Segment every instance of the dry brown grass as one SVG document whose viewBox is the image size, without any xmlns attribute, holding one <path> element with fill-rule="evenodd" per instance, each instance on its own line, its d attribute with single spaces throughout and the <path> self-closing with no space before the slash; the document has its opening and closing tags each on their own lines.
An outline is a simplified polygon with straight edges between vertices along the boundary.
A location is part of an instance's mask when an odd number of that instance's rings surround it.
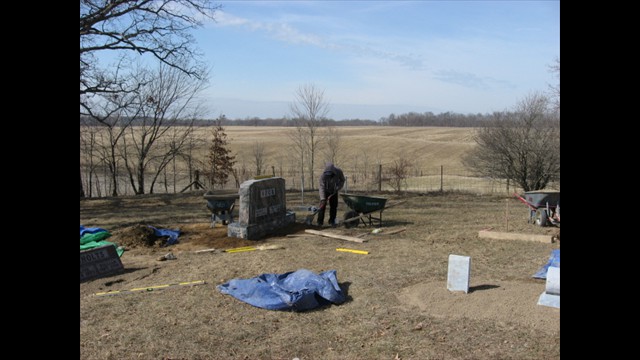
<svg viewBox="0 0 640 360">
<path fill-rule="evenodd" d="M 442 166 L 446 175 L 470 175 L 468 170 L 463 167 L 461 161 L 463 154 L 476 146 L 473 138 L 476 128 L 436 127 L 351 126 L 335 127 L 340 137 L 340 145 L 335 163 L 344 170 L 350 188 L 365 191 L 377 188 L 378 165 L 382 165 L 384 171 L 389 170 L 395 162 L 404 159 L 411 163 L 411 177 L 424 173 L 425 178 L 409 179 L 407 184 L 412 190 L 426 191 L 439 189 L 440 171 Z M 242 178 L 244 172 L 247 177 L 240 179 L 243 181 L 256 175 L 254 149 L 255 144 L 262 143 L 264 151 L 263 158 L 264 164 L 263 173 L 270 174 L 274 172 L 287 180 L 287 188 L 300 189 L 299 161 L 292 141 L 289 136 L 295 129 L 291 127 L 275 127 L 225 126 L 224 131 L 228 138 L 228 148 L 236 158 L 235 168 Z M 197 127 L 194 134 L 196 147 L 191 154 L 196 168 L 203 172 L 212 135 L 212 127 Z M 171 192 L 175 186 L 177 192 L 191 183 L 186 163 L 179 158 L 175 165 L 176 174 L 175 185 L 173 177 L 173 163 L 169 170 L 167 187 Z M 325 155 L 324 142 L 320 142 L 315 159 L 314 184 L 327 159 Z M 120 194 L 131 193 L 125 169 L 120 169 Z M 461 183 L 460 189 L 472 189 L 477 185 L 471 180 L 455 181 L 445 190 L 458 189 L 456 184 Z M 164 183 L 157 183 L 154 192 L 165 192 Z M 106 178 L 99 180 L 103 187 L 109 182 Z M 99 171 L 94 176 L 103 177 L 107 172 Z M 307 172 L 306 187 L 310 189 L 310 181 Z M 383 189 L 391 190 L 387 184 L 383 182 Z M 111 194 L 107 190 L 101 189 L 102 194 Z M 435 179 L 427 179 L 426 175 L 434 175 Z M 228 185 L 234 187 L 232 178 Z M 321 128 L 320 136 L 327 129 Z M 203 176 L 200 181 L 206 182 Z M 430 185 L 434 180 L 436 185 Z"/>
<path fill-rule="evenodd" d="M 388 198 L 388 204 L 407 199 L 404 204 L 385 210 L 383 232 L 372 235 L 371 228 L 331 229 L 325 230 L 368 239 L 364 244 L 304 234 L 302 224 L 256 242 L 227 238 L 224 228 L 210 228 L 208 211 L 201 193 L 167 194 L 80 201 L 80 223 L 85 226 L 105 228 L 114 234 L 111 239 L 116 242 L 124 236 L 127 228 L 141 223 L 161 227 L 183 229 L 180 243 L 166 248 L 130 248 L 121 258 L 125 266 L 125 273 L 80 283 L 80 356 L 85 359 L 382 359 L 560 359 L 559 310 L 536 305 L 538 297 L 545 289 L 544 281 L 530 278 L 560 244 L 486 239 L 477 238 L 478 231 L 489 228 L 522 233 L 549 234 L 559 232 L 558 228 L 542 228 L 527 223 L 526 207 L 514 198 L 456 193 L 409 195 L 376 194 Z M 303 268 L 316 272 L 335 269 L 341 286 L 348 296 L 347 302 L 304 312 L 281 312 L 257 308 L 220 293 L 215 286 L 234 278 L 250 278 L 263 273 L 282 273 Z M 450 293 L 446 288 L 448 254 L 471 256 L 471 293 Z M 94 296 L 96 292 L 117 290 L 205 279 L 204 285 L 103 297 Z M 285 249 L 232 253 L 192 253 L 197 249 L 239 247 L 248 244 L 282 245 Z M 336 252 L 338 247 L 367 250 L 370 255 Z M 301 204 L 298 194 L 287 193 L 288 208 Z M 170 251 L 177 255 L 177 260 L 159 262 L 155 258 Z M 390 236 L 384 232 L 403 228 L 407 230 Z M 340 202 L 339 217 L 348 209 Z M 287 237 L 287 232 L 305 236 Z"/>
<path fill-rule="evenodd" d="M 414 166 L 421 168 L 437 168 L 442 165 L 448 167 L 461 167 L 460 159 L 462 154 L 474 146 L 473 135 L 476 129 L 472 128 L 437 127 L 410 127 L 342 126 L 336 128 L 341 139 L 340 163 L 346 168 L 354 166 L 358 161 L 361 167 L 366 156 L 371 165 L 379 163 L 388 164 L 401 157 L 411 159 Z M 279 156 L 285 155 L 292 150 L 287 134 L 295 129 L 288 127 L 265 127 L 229 126 L 224 128 L 229 140 L 229 147 L 239 160 L 249 162 L 252 158 L 252 146 L 257 142 L 261 142 L 265 145 L 268 163 L 273 164 Z M 202 138 L 210 138 L 209 130 L 202 128 L 196 133 Z M 318 169 L 323 169 L 322 148 L 318 153 Z"/>
</svg>

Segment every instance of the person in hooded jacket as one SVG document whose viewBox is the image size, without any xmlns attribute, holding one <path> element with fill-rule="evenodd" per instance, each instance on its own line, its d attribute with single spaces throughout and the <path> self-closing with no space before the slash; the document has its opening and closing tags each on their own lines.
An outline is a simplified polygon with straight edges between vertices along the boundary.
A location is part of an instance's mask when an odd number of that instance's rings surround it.
<svg viewBox="0 0 640 360">
<path fill-rule="evenodd" d="M 338 191 L 345 185 L 345 178 L 342 170 L 334 165 L 332 162 L 326 162 L 324 170 L 320 176 L 319 183 L 320 208 L 318 212 L 318 217 L 317 224 L 321 227 L 324 223 L 325 213 L 327 202 L 329 206 L 329 224 L 333 227 L 337 226 L 336 221 L 338 201 Z"/>
</svg>

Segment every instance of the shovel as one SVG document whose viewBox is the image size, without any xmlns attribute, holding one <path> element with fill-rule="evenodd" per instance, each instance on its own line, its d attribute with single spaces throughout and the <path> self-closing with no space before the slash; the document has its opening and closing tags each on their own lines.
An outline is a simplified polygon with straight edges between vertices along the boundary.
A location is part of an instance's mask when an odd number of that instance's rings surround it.
<svg viewBox="0 0 640 360">
<path fill-rule="evenodd" d="M 331 197 L 335 195 L 335 193 L 330 195 L 329 196 L 326 202 L 312 213 L 306 216 L 305 223 L 307 225 L 312 225 L 313 220 L 316 214 L 325 207 Z"/>
</svg>

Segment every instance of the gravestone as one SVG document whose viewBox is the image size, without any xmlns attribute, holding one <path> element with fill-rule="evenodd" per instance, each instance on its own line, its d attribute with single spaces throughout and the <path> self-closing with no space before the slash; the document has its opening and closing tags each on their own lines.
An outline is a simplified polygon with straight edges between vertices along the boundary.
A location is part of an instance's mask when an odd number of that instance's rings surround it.
<svg viewBox="0 0 640 360">
<path fill-rule="evenodd" d="M 450 291 L 463 291 L 467 294 L 469 289 L 470 267 L 470 256 L 449 255 L 447 284 L 447 289 Z"/>
<path fill-rule="evenodd" d="M 538 305 L 542 305 L 551 307 L 560 308 L 560 268 L 558 267 L 550 266 L 547 271 L 546 280 L 545 291 L 540 296 L 538 301 Z"/>
<path fill-rule="evenodd" d="M 286 210 L 285 179 L 277 177 L 249 180 L 242 183 L 239 190 L 239 208 L 238 221 L 228 224 L 228 236 L 233 237 L 251 240 L 257 240 L 266 235 L 295 222 L 295 214 Z"/>
<path fill-rule="evenodd" d="M 91 279 L 109 275 L 122 271 L 124 268 L 114 245 L 110 244 L 82 251 L 80 251 L 80 282 Z"/>
</svg>

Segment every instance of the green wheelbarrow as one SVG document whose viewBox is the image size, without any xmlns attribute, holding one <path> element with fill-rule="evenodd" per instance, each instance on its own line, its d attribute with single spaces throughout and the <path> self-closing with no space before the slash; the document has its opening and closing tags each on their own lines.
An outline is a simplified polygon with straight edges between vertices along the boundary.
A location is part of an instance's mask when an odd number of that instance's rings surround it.
<svg viewBox="0 0 640 360">
<path fill-rule="evenodd" d="M 344 214 L 344 220 L 343 222 L 346 228 L 355 227 L 361 222 L 366 226 L 373 226 L 375 220 L 380 228 L 382 224 L 382 213 L 385 208 L 387 199 L 379 197 L 367 196 L 341 193 L 343 194 L 340 194 L 345 204 L 351 209 Z"/>
</svg>

